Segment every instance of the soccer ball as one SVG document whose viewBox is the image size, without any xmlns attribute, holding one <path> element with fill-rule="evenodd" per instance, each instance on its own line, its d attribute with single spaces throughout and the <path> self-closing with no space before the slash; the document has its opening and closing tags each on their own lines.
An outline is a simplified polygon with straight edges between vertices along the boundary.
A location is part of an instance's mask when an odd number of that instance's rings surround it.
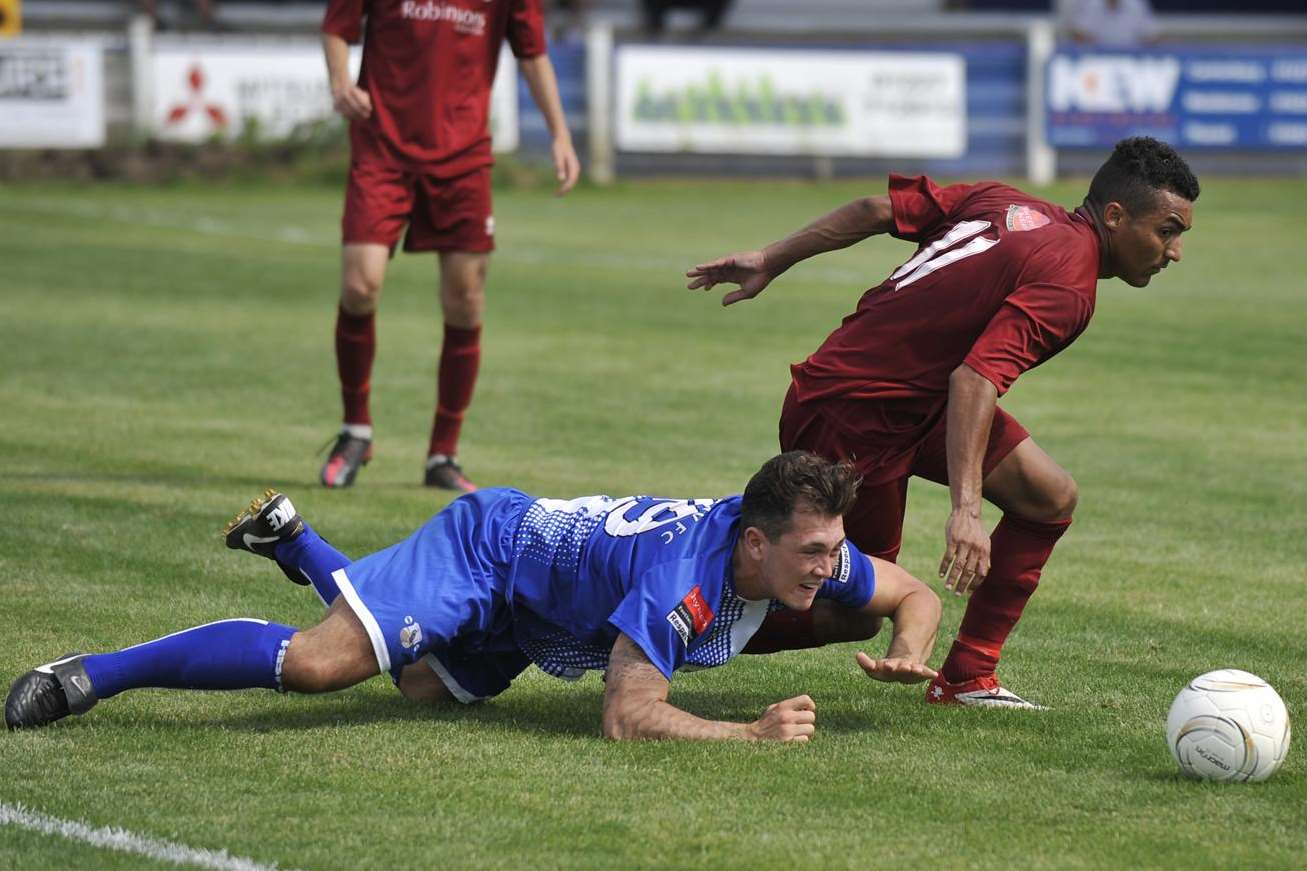
<svg viewBox="0 0 1307 871">
<path fill-rule="evenodd" d="M 1166 728 L 1168 745 L 1182 772 L 1191 777 L 1220 781 L 1263 781 L 1276 772 L 1286 757 L 1290 742 L 1290 722 L 1284 703 L 1272 687 L 1256 675 L 1236 669 L 1225 669 L 1205 673 L 1195 678 L 1177 695 L 1169 711 Z"/>
</svg>

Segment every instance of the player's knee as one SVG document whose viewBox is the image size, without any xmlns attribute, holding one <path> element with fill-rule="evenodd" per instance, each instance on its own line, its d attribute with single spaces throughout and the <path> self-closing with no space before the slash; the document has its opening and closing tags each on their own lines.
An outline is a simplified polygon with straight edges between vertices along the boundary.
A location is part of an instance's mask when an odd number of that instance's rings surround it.
<svg viewBox="0 0 1307 871">
<path fill-rule="evenodd" d="M 381 289 L 381 281 L 369 276 L 362 272 L 347 272 L 342 279 L 340 303 L 344 310 L 353 315 L 365 315 L 375 311 L 378 303 Z"/>
<path fill-rule="evenodd" d="M 484 287 L 482 283 L 459 280 L 444 284 L 441 291 L 442 307 L 446 320 L 461 326 L 468 326 L 479 323 L 484 307 Z"/>
<path fill-rule="evenodd" d="M 1078 484 L 1070 474 L 1063 473 L 1046 495 L 1047 507 L 1047 519 L 1054 520 L 1071 518 L 1078 504 Z"/>
<path fill-rule="evenodd" d="M 871 615 L 860 612 L 854 612 L 853 618 L 847 622 L 848 641 L 863 641 L 875 637 L 882 629 L 885 617 L 878 615 Z"/>
</svg>

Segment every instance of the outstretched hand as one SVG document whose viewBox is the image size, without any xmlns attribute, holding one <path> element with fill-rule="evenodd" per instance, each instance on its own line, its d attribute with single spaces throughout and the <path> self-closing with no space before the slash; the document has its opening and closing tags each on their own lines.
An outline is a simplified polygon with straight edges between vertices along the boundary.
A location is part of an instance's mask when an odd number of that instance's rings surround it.
<svg viewBox="0 0 1307 871">
<path fill-rule="evenodd" d="M 917 683 L 936 677 L 936 671 L 923 664 L 904 658 L 874 659 L 860 651 L 856 655 L 856 661 L 866 674 L 873 679 L 884 682 Z"/>
<path fill-rule="evenodd" d="M 750 725 L 748 730 L 751 737 L 757 740 L 771 740 L 801 742 L 808 742 L 815 731 L 815 704 L 809 696 L 801 695 L 774 704 L 768 707 L 757 721 Z"/>
<path fill-rule="evenodd" d="M 762 250 L 732 254 L 710 262 L 696 265 L 685 273 L 690 280 L 686 288 L 710 290 L 720 283 L 737 284 L 738 288 L 726 294 L 721 301 L 724 306 L 755 297 L 765 289 L 775 276 L 766 269 Z"/>
</svg>

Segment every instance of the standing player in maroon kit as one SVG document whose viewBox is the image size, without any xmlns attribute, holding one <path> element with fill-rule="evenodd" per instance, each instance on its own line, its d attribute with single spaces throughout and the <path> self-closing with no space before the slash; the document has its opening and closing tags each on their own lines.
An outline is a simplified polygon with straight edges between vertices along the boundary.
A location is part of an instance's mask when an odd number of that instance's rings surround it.
<svg viewBox="0 0 1307 871">
<path fill-rule="evenodd" d="M 927 178 L 891 175 L 888 195 L 856 200 L 760 251 L 736 254 L 690 269 L 690 289 L 738 284 L 722 301 L 726 305 L 754 297 L 786 269 L 804 259 L 884 232 L 918 244 L 916 254 L 861 298 L 857 308 L 808 360 L 794 366 L 780 421 L 781 446 L 853 461 L 863 478 L 857 503 L 845 519 L 848 538 L 862 551 L 893 562 L 897 558 L 910 475 L 949 485 L 952 505 L 939 575 L 957 595 L 972 591 L 957 638 L 926 695 L 929 702 L 1035 707 L 1000 686 L 995 673 L 1003 643 L 1017 622 L 1058 539 L 1070 524 L 1077 499 L 1077 484 L 996 401 L 1024 373 L 1067 347 L 1087 326 L 1094 309 L 1097 279 L 1117 277 L 1138 288 L 1181 255 L 1181 234 L 1190 228 L 1199 184 L 1182 158 L 1168 145 L 1146 137 L 1123 140 L 1092 180 L 1086 200 L 1074 213 L 996 182 L 940 187 Z M 753 646 L 774 649 L 815 645 L 804 615 L 777 611 L 754 639 Z M 1001 509 L 1004 515 L 989 536 L 981 524 L 981 496 Z"/>
<path fill-rule="evenodd" d="M 325 487 L 348 487 L 371 456 L 370 375 L 376 347 L 375 316 L 387 263 L 406 225 L 405 251 L 438 251 L 440 298 L 445 327 L 438 376 L 436 408 L 425 471 L 426 485 L 467 492 L 475 489 L 456 462 L 459 431 L 475 385 L 488 256 L 494 246 L 490 183 L 492 159 L 488 122 L 490 93 L 503 40 L 507 39 L 552 136 L 552 156 L 561 196 L 575 186 L 580 168 L 561 107 L 554 70 L 547 56 L 540 0 L 329 0 L 322 29 L 325 57 L 335 109 L 350 121 L 351 160 L 342 227 L 342 277 L 335 343 L 344 409 L 344 424 L 320 476 Z M 347 45 L 361 38 L 366 21 L 362 67 L 357 84 L 349 78 Z"/>
</svg>

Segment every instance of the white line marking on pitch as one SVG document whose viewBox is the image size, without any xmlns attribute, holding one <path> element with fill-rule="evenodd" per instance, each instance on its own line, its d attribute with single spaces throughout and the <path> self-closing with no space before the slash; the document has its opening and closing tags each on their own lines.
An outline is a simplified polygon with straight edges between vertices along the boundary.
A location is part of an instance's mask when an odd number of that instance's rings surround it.
<svg viewBox="0 0 1307 871">
<path fill-rule="evenodd" d="M 64 820 L 29 810 L 23 806 L 0 803 L 0 825 L 12 825 L 49 835 L 56 835 L 107 849 L 140 855 L 162 861 L 222 871 L 276 871 L 277 866 L 260 864 L 252 860 L 228 854 L 225 850 L 214 851 L 146 837 L 114 827 L 93 827 L 81 822 Z"/>
</svg>

